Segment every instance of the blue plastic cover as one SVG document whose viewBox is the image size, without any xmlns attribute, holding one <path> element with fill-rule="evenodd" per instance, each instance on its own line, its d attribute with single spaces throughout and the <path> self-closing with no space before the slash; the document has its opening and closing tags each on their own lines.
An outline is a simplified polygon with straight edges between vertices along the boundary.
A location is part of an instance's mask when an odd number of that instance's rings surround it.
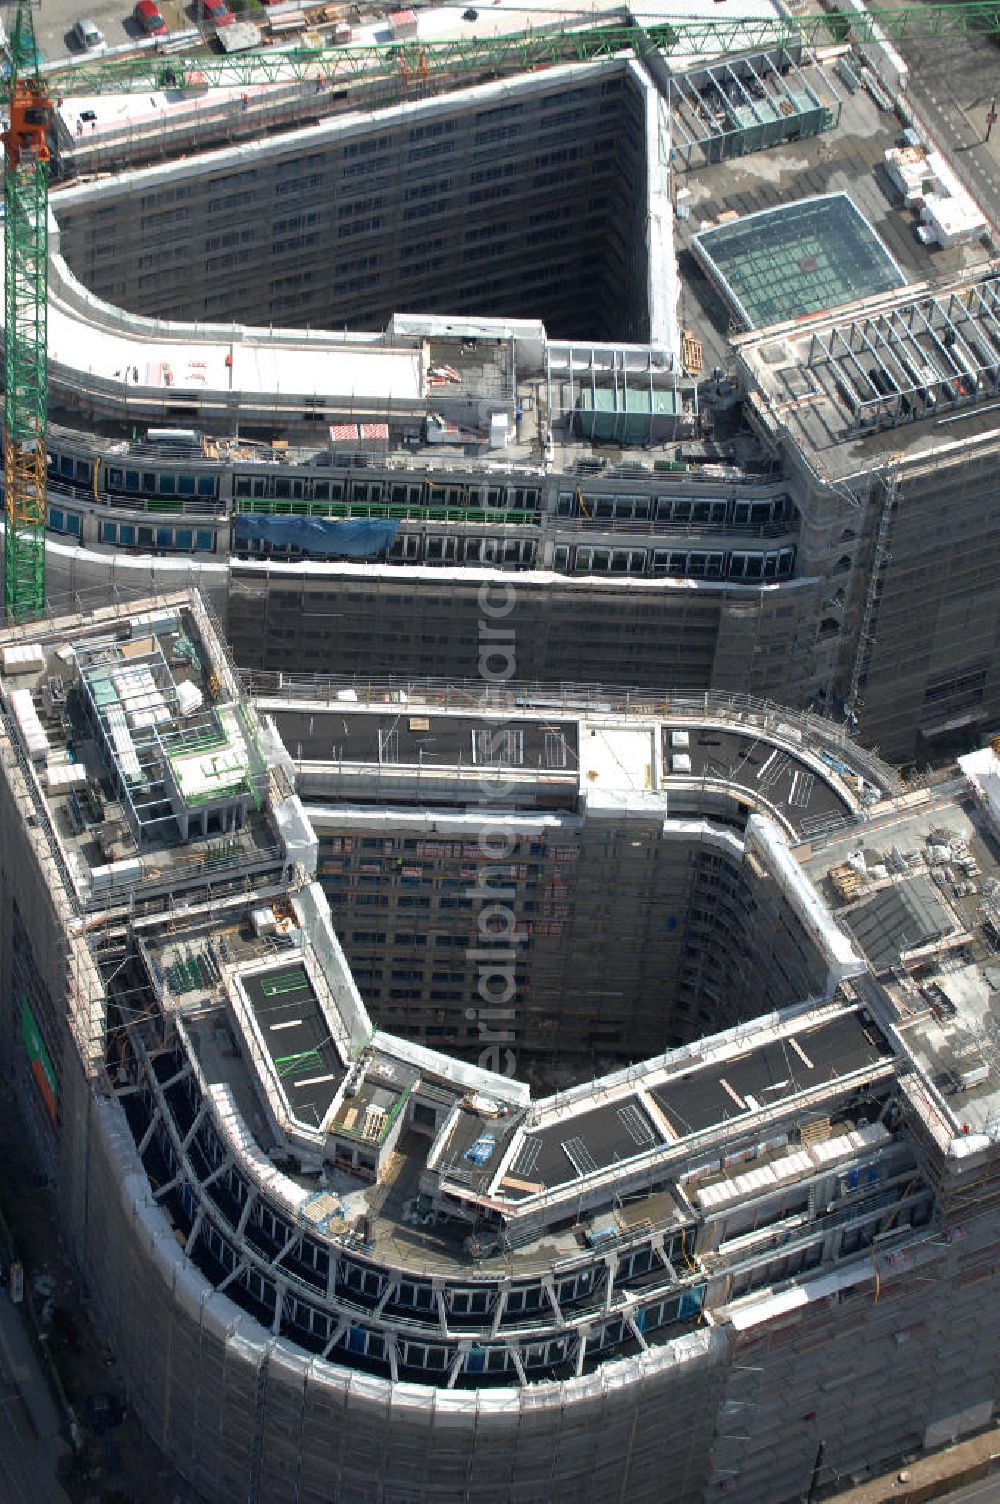
<svg viewBox="0 0 1000 1504">
<path fill-rule="evenodd" d="M 481 1166 L 489 1161 L 496 1147 L 496 1139 L 492 1133 L 484 1132 L 477 1139 L 471 1147 L 465 1151 L 464 1157 L 476 1165 Z"/>
<path fill-rule="evenodd" d="M 387 552 L 395 542 L 399 525 L 398 520 L 370 519 L 339 520 L 320 518 L 238 514 L 235 522 L 236 544 L 255 538 L 273 545 L 296 546 L 312 554 L 353 558 L 370 558 Z"/>
</svg>

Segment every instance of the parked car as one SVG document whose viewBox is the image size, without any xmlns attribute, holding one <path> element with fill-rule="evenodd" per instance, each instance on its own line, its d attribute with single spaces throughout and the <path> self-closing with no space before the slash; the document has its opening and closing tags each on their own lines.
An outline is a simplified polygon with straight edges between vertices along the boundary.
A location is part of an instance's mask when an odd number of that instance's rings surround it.
<svg viewBox="0 0 1000 1504">
<path fill-rule="evenodd" d="M 106 50 L 106 41 L 102 32 L 90 18 L 84 17 L 76 21 L 72 33 L 74 41 L 80 50 L 94 54 L 100 54 Z"/>
<path fill-rule="evenodd" d="M 157 36 L 166 34 L 168 29 L 155 0 L 137 0 L 134 11 L 134 19 L 147 34 Z"/>
<path fill-rule="evenodd" d="M 225 0 L 200 0 L 199 7 L 199 16 L 216 27 L 227 26 L 233 23 L 235 18 Z"/>
</svg>

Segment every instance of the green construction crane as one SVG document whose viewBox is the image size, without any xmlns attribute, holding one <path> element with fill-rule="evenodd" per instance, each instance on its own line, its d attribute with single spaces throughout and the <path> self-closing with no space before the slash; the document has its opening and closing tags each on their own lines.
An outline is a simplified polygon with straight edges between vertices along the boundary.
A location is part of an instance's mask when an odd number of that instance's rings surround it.
<svg viewBox="0 0 1000 1504">
<path fill-rule="evenodd" d="M 80 94 L 119 93 L 169 87 L 237 86 L 325 78 L 331 85 L 367 83 L 379 78 L 404 83 L 419 79 L 445 87 L 469 82 L 469 75 L 495 76 L 568 62 L 590 61 L 629 52 L 640 56 L 651 48 L 688 55 L 749 52 L 797 44 L 813 47 L 845 40 L 870 41 L 879 31 L 890 40 L 944 36 L 967 32 L 1000 33 L 999 0 L 966 0 L 962 3 L 870 9 L 865 12 L 757 16 L 750 18 L 728 15 L 691 19 L 666 16 L 637 23 L 580 24 L 567 31 L 562 23 L 509 35 L 319 48 L 289 47 L 231 56 L 163 57 L 148 52 L 130 59 L 104 59 L 46 72 L 57 93 Z"/>
<path fill-rule="evenodd" d="M 46 349 L 48 132 L 51 121 L 51 101 L 37 75 L 36 54 L 31 11 L 20 7 L 10 41 L 11 71 L 6 92 L 10 121 L 4 135 L 5 354 L 4 425 L 5 534 L 4 543 L 4 594 L 7 619 L 17 623 L 38 616 L 44 608 L 44 542 L 46 515 L 47 362 Z M 22 59 L 34 70 L 28 78 L 21 75 Z"/>
<path fill-rule="evenodd" d="M 347 89 L 381 85 L 404 100 L 411 85 L 434 90 L 565 63 L 593 61 L 630 53 L 641 58 L 655 51 L 688 55 L 752 52 L 775 47 L 816 46 L 846 39 L 865 43 L 879 33 L 894 41 L 977 31 L 1000 39 L 1000 0 L 976 0 L 854 12 L 692 19 L 667 16 L 641 23 L 585 24 L 571 31 L 558 26 L 509 35 L 330 48 L 275 48 L 230 57 L 165 55 L 151 50 L 131 58 L 100 58 L 39 73 L 29 1 L 20 0 L 10 46 L 12 70 L 0 89 L 11 120 L 4 134 L 5 347 L 4 452 L 5 504 L 4 598 L 7 620 L 27 621 L 44 613 L 44 534 L 46 515 L 46 346 L 48 134 L 53 96 L 234 87 L 306 80 Z"/>
</svg>

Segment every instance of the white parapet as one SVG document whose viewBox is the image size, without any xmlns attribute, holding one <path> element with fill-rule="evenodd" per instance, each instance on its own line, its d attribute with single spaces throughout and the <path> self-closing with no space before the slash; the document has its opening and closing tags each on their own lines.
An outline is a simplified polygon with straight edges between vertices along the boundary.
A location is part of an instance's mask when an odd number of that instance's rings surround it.
<svg viewBox="0 0 1000 1504">
<path fill-rule="evenodd" d="M 792 909 L 827 961 L 826 997 L 831 998 L 840 981 L 865 971 L 865 962 L 856 952 L 847 936 L 837 925 L 822 898 L 792 854 L 784 837 L 774 822 L 765 816 L 751 814 L 747 825 L 748 836 L 766 856 L 776 879 Z"/>
</svg>

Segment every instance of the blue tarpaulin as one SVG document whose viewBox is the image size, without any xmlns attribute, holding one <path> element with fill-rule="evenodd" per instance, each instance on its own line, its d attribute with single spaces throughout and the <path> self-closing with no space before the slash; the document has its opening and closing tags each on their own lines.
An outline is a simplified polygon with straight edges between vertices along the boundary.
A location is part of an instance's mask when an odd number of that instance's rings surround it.
<svg viewBox="0 0 1000 1504">
<path fill-rule="evenodd" d="M 476 1165 L 481 1166 L 489 1161 L 496 1147 L 496 1138 L 491 1132 L 484 1132 L 476 1140 L 470 1148 L 465 1151 L 464 1157 Z"/>
<path fill-rule="evenodd" d="M 370 519 L 337 520 L 305 517 L 238 514 L 235 521 L 236 545 L 255 538 L 273 545 L 297 546 L 304 551 L 314 554 L 352 558 L 370 558 L 387 552 L 395 542 L 399 525 L 398 520 Z"/>
</svg>

